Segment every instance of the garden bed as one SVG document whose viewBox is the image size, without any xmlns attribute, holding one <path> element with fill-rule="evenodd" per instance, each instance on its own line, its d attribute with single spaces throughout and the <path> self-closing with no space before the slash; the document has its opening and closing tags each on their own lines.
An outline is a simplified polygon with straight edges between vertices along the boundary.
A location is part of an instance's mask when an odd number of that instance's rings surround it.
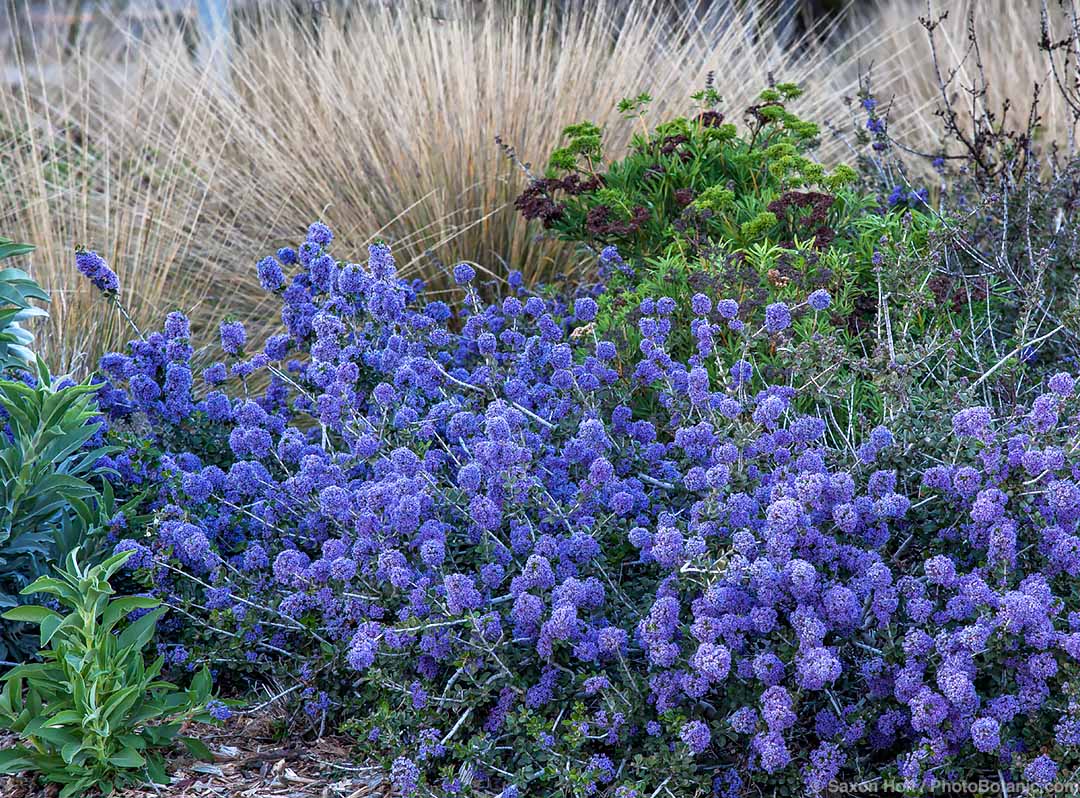
<svg viewBox="0 0 1080 798">
<path fill-rule="evenodd" d="M 141 798 L 166 794 L 174 798 L 379 798 L 390 795 L 390 790 L 379 767 L 359 767 L 352 763 L 348 742 L 338 737 L 328 736 L 312 741 L 277 739 L 275 717 L 266 714 L 257 716 L 236 716 L 219 726 L 190 723 L 184 732 L 203 741 L 214 755 L 214 762 L 199 762 L 177 746 L 168 758 L 170 785 L 127 789 L 115 794 L 119 798 Z M 42 786 L 28 776 L 0 777 L 0 794 L 6 798 L 53 798 L 60 791 L 54 786 Z M 14 744 L 13 736 L 0 734 L 0 750 Z"/>
<path fill-rule="evenodd" d="M 812 91 L 848 108 L 843 128 L 804 97 L 803 81 L 770 72 L 750 105 L 732 100 L 723 72 L 710 72 L 674 116 L 671 82 L 618 101 L 619 131 L 604 117 L 585 119 L 528 148 L 549 160 L 533 168 L 501 137 L 501 168 L 524 174 L 505 241 L 537 233 L 559 256 L 546 266 L 485 243 L 450 261 L 430 251 L 432 273 L 418 280 L 413 238 L 355 212 L 348 226 L 372 237 L 361 246 L 319 219 L 298 242 L 260 221 L 258 241 L 227 234 L 228 283 L 208 274 L 207 292 L 155 301 L 144 267 L 132 272 L 110 232 L 82 234 L 66 269 L 86 283 L 49 307 L 78 317 L 87 339 L 64 332 L 63 350 L 86 364 L 72 374 L 37 334 L 51 294 L 22 268 L 0 269 L 0 618 L 0 685 L 0 773 L 0 795 L 401 798 L 726 798 L 866 791 L 930 795 L 992 784 L 1017 797 L 1080 781 L 1080 336 L 1080 147 L 1056 148 L 1037 113 L 1010 126 L 990 100 L 971 14 L 971 82 L 941 67 L 941 18 L 923 19 L 939 92 L 940 144 L 925 153 L 901 137 L 889 93 L 864 73 L 853 95 Z M 1058 42 L 1043 14 L 1041 50 L 1074 126 L 1080 125 L 1080 95 L 1065 83 L 1080 47 L 1080 9 Z M 285 191 L 261 179 L 258 193 L 276 204 L 299 186 L 328 207 L 347 207 L 333 168 L 312 183 L 291 172 Z M 306 102 L 275 95 L 272 118 L 318 119 Z M 0 241 L 0 259 L 26 265 L 32 233 Z M 212 299 L 259 287 L 248 319 Z M 365 101 L 357 131 L 396 102 Z M 601 46 L 633 51 L 624 23 Z M 336 53 L 328 27 L 304 51 Z M 836 163 L 824 142 L 848 146 L 851 163 Z M 304 84 L 342 102 L 330 80 Z M 246 159 L 242 183 L 267 171 Z M 513 211 L 493 194 L 477 206 Z M 176 284 L 158 263 L 161 293 Z M 196 204 L 217 211 L 209 187 Z"/>
</svg>

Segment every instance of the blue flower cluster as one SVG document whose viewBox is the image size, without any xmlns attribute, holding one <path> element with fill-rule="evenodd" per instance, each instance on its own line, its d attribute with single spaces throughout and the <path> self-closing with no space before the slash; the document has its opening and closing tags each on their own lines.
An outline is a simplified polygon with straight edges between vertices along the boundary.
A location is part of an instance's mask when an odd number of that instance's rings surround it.
<svg viewBox="0 0 1080 798">
<path fill-rule="evenodd" d="M 119 281 L 117 276 L 102 257 L 94 252 L 80 250 L 76 251 L 76 265 L 79 272 L 90 281 L 98 290 L 107 295 L 116 294 L 119 290 Z"/>
<path fill-rule="evenodd" d="M 194 377 L 189 326 L 178 313 L 158 332 L 101 361 L 102 405 L 112 420 L 147 418 L 160 458 L 134 444 L 111 463 L 134 490 L 154 486 L 152 536 L 123 543 L 166 601 L 221 631 L 209 658 L 229 653 L 312 682 L 317 671 L 358 687 L 371 749 L 388 753 L 401 794 L 459 791 L 458 764 L 473 782 L 523 795 L 552 779 L 567 793 L 649 796 L 673 773 L 715 778 L 717 794 L 734 795 L 745 785 L 796 780 L 813 795 L 843 775 L 892 772 L 921 790 L 959 774 L 1007 771 L 1041 784 L 1078 761 L 1080 699 L 1074 693 L 1080 645 L 1080 468 L 1075 381 L 1059 373 L 1030 408 L 1001 419 L 985 408 L 966 408 L 954 417 L 955 460 L 908 472 L 885 467 L 899 445 L 884 426 L 871 431 L 853 459 L 830 447 L 827 422 L 795 413 L 790 386 L 750 389 L 751 362 L 720 362 L 709 312 L 734 319 L 739 305 L 724 297 L 694 296 L 696 354 L 679 363 L 667 351 L 675 302 L 646 300 L 640 309 L 638 353 L 596 338 L 594 293 L 565 297 L 528 290 L 515 275 L 502 302 L 481 302 L 472 265 L 456 266 L 457 309 L 398 277 L 389 248 L 374 244 L 363 264 L 339 262 L 328 253 L 331 231 L 316 223 L 303 244 L 257 264 L 258 280 L 281 298 L 283 331 L 254 349 L 239 322 L 221 325 L 221 359 Z M 787 305 L 767 306 L 758 333 L 773 334 L 792 323 Z M 326 711 L 332 700 L 312 685 L 310 712 Z M 196 431 L 221 448 L 178 448 Z M 827 309 L 831 297 L 820 290 L 806 300 L 815 311 Z"/>
<path fill-rule="evenodd" d="M 911 189 L 903 185 L 897 185 L 892 188 L 887 199 L 888 206 L 891 208 L 901 207 L 920 208 L 927 206 L 929 201 L 929 194 L 928 190 L 924 188 L 916 189 Z"/>
</svg>

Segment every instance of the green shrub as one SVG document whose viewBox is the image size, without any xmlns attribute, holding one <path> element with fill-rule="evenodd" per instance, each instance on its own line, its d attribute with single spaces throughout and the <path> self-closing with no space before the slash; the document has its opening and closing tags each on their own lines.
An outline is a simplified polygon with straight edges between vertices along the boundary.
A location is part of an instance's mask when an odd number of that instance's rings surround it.
<svg viewBox="0 0 1080 798">
<path fill-rule="evenodd" d="M 811 389 L 801 402 L 804 411 L 825 404 L 843 425 L 856 408 L 880 420 L 884 404 L 933 403 L 955 394 L 954 384 L 976 376 L 978 361 L 1001 290 L 996 283 L 951 273 L 941 254 L 941 223 L 916 192 L 881 199 L 861 188 L 855 171 L 841 164 L 830 171 L 809 156 L 819 143 L 819 126 L 796 117 L 785 105 L 801 94 L 797 86 L 780 84 L 761 93 L 761 101 L 747 110 L 741 131 L 714 108 L 719 98 L 710 87 L 694 97 L 702 104 L 696 116 L 674 119 L 635 136 L 624 158 L 607 163 L 600 128 L 586 122 L 565 129 L 565 146 L 553 152 L 546 177 L 534 181 L 516 203 L 526 217 L 540 220 L 553 235 L 599 252 L 605 286 L 595 327 L 599 335 L 627 345 L 621 351 L 636 352 L 642 338 L 638 325 L 643 303 L 665 297 L 675 300 L 670 346 L 673 356 L 688 357 L 696 352 L 699 326 L 710 323 L 712 336 L 729 360 L 754 354 L 756 386 L 782 383 Z M 746 325 L 775 303 L 783 303 L 792 320 L 749 349 Z M 623 111 L 640 117 L 648 95 L 623 102 Z M 700 293 L 713 305 L 707 313 L 693 313 L 691 298 Z M 735 300 L 737 311 L 720 313 L 719 300 Z M 818 307 L 806 301 L 818 291 Z M 916 381 L 927 387 L 914 395 Z"/>
<path fill-rule="evenodd" d="M 66 798 L 95 787 L 107 795 L 119 786 L 147 781 L 168 783 L 160 749 L 179 739 L 197 756 L 208 758 L 209 752 L 201 742 L 178 735 L 183 720 L 210 721 L 207 709 L 212 679 L 205 667 L 195 675 L 188 691 L 158 678 L 165 658 L 159 657 L 147 667 L 143 652 L 152 639 L 157 622 L 164 611 L 158 600 L 142 596 L 114 597 L 109 580 L 133 552 L 121 552 L 92 568 L 79 563 L 78 549 L 69 555 L 66 569 L 58 570 L 57 578 L 41 577 L 22 592 L 51 594 L 67 614 L 42 606 L 21 606 L 3 613 L 4 619 L 36 623 L 40 628 L 41 662 L 14 667 L 3 678 L 4 688 L 0 696 L 0 728 L 15 732 L 24 744 L 0 753 L 0 774 L 36 770 L 46 782 L 62 785 L 61 798 Z M 133 612 L 143 613 L 116 633 L 126 617 Z"/>
<path fill-rule="evenodd" d="M 115 513 L 112 489 L 103 478 L 105 471 L 98 461 L 115 448 L 92 445 L 99 430 L 98 409 L 93 397 L 99 387 L 88 383 L 56 388 L 45 364 L 38 360 L 36 388 L 16 380 L 0 380 L 0 404 L 7 421 L 4 444 L 0 452 L 0 610 L 9 609 L 19 604 L 18 592 L 47 570 L 51 564 L 60 563 L 75 546 L 86 545 L 89 531 L 98 527 Z M 35 645 L 25 626 L 6 623 L 0 630 L 0 660 L 18 659 L 33 653 Z"/>
<path fill-rule="evenodd" d="M 799 96 L 801 90 L 789 83 L 762 92 L 762 102 L 746 110 L 747 128 L 743 135 L 714 108 L 720 99 L 711 88 L 694 96 L 703 109 L 694 118 L 677 118 L 634 136 L 625 158 L 605 164 L 601 129 L 588 121 L 565 129 L 566 144 L 551 155 L 547 179 L 534 183 L 517 203 L 527 216 L 539 216 L 561 239 L 587 243 L 596 249 L 614 244 L 625 259 L 637 262 L 677 253 L 689 258 L 746 250 L 754 246 L 815 240 L 816 248 L 825 249 L 836 234 L 834 229 L 848 219 L 865 213 L 866 200 L 848 188 L 855 182 L 856 172 L 843 165 L 830 172 L 806 155 L 818 145 L 819 127 L 790 113 L 783 104 Z M 651 98 L 644 94 L 621 105 L 623 112 L 639 116 Z"/>
<path fill-rule="evenodd" d="M 32 304 L 30 300 L 49 301 L 48 294 L 22 270 L 14 268 L 2 268 L 0 272 L 0 373 L 19 367 L 32 367 L 34 357 L 29 347 L 33 340 L 33 334 L 22 327 L 21 323 L 33 318 L 47 316 L 46 312 Z M 9 239 L 0 236 L 0 261 L 33 251 L 33 245 L 16 243 Z"/>
<path fill-rule="evenodd" d="M 1008 295 L 995 311 L 995 335 L 1010 345 L 999 349 L 986 367 L 995 369 L 979 384 L 1003 411 L 1042 379 L 1080 358 L 1080 275 L 1076 267 L 1080 252 L 1080 204 L 1076 200 L 1080 176 L 1080 142 L 1048 137 L 1044 116 L 1054 107 L 1066 108 L 1080 120 L 1080 105 L 1072 88 L 1062 80 L 1035 84 L 1010 97 L 1006 109 L 998 105 L 1002 87 L 988 85 L 978 55 L 986 44 L 972 23 L 969 42 L 954 69 L 939 71 L 931 84 L 936 100 L 934 134 L 939 143 L 926 151 L 903 132 L 895 136 L 890 115 L 894 103 L 875 97 L 869 72 L 861 79 L 857 132 L 850 143 L 866 183 L 879 192 L 896 196 L 921 183 L 942 221 L 943 257 L 1008 288 Z M 1037 48 L 1053 64 L 1054 52 L 1074 52 L 1080 44 L 1080 27 L 1061 28 L 1053 36 L 1048 16 Z M 946 45 L 940 39 L 944 14 L 922 20 L 931 53 Z M 1006 111 L 1015 106 L 1031 108 L 1031 113 L 1015 114 Z"/>
</svg>

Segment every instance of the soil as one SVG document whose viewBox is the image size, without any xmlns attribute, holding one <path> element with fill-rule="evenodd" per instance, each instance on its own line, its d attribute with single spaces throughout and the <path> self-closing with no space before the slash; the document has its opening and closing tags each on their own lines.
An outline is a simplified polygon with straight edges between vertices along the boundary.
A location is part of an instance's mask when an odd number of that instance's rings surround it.
<svg viewBox="0 0 1080 798">
<path fill-rule="evenodd" d="M 114 798 L 273 798 L 389 798 L 391 791 L 382 769 L 376 766 L 358 766 L 353 763 L 346 740 L 328 736 L 314 741 L 282 741 L 275 738 L 271 718 L 235 716 L 220 726 L 191 725 L 183 732 L 204 742 L 214 755 L 213 763 L 194 760 L 179 744 L 168 756 L 167 769 L 171 776 L 171 784 L 129 788 L 114 793 Z M 60 790 L 56 785 L 42 785 L 30 776 L 0 777 L 0 798 L 55 798 Z M 14 744 L 14 738 L 0 734 L 0 749 Z"/>
</svg>

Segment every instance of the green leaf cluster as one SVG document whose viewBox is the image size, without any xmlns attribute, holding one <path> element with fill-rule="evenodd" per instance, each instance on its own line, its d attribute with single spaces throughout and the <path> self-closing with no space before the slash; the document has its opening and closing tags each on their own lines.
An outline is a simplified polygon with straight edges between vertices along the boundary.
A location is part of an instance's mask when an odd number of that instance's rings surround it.
<svg viewBox="0 0 1080 798">
<path fill-rule="evenodd" d="M 697 353 L 690 299 L 700 292 L 714 301 L 736 299 L 746 332 L 732 331 L 715 310 L 708 318 L 723 366 L 746 356 L 755 363 L 754 384 L 788 384 L 802 389 L 800 411 L 820 412 L 819 404 L 828 405 L 842 425 L 857 407 L 878 418 L 883 407 L 954 396 L 956 383 L 973 377 L 997 307 L 1005 299 L 1002 284 L 961 274 L 942 260 L 940 241 L 947 234 L 941 219 L 927 206 L 888 208 L 886 200 L 866 190 L 855 170 L 843 164 L 828 168 L 813 158 L 821 129 L 788 109 L 801 92 L 797 86 L 781 83 L 764 90 L 736 126 L 715 109 L 720 97 L 710 88 L 694 96 L 700 105 L 693 115 L 666 120 L 648 130 L 642 121 L 647 95 L 625 101 L 620 108 L 643 123 L 626 152 L 610 160 L 602 149 L 603 130 L 583 122 L 564 131 L 568 143 L 553 155 L 544 180 L 535 182 L 522 210 L 542 208 L 545 226 L 555 237 L 587 247 L 591 257 L 613 245 L 626 265 L 607 269 L 594 332 L 621 345 L 621 351 L 637 352 L 640 337 L 637 325 L 641 301 L 669 297 L 677 302 L 667 349 L 679 361 Z M 779 335 L 758 334 L 767 305 L 783 301 L 792 311 L 793 325 Z M 827 290 L 832 302 L 826 311 L 812 311 L 806 300 L 816 290 Z M 721 380 L 721 369 L 710 359 L 704 364 Z"/>
<path fill-rule="evenodd" d="M 844 165 L 830 171 L 807 155 L 818 145 L 819 127 L 789 112 L 785 104 L 801 94 L 792 84 L 781 84 L 762 93 L 760 102 L 747 110 L 748 128 L 740 135 L 735 125 L 723 122 L 721 115 L 706 108 L 697 116 L 672 119 L 634 137 L 626 157 L 605 164 L 601 128 L 585 121 L 564 129 L 564 144 L 551 155 L 547 176 L 554 181 L 575 175 L 596 188 L 557 196 L 561 214 L 549 227 L 563 239 L 601 247 L 615 244 L 624 258 L 641 261 L 678 252 L 689 257 L 702 254 L 703 242 L 732 251 L 756 242 L 789 240 L 801 231 L 795 218 L 778 218 L 767 206 L 788 191 L 812 189 L 837 193 L 834 218 L 842 217 L 860 202 L 852 187 L 857 174 Z M 613 219 L 631 222 L 635 208 L 649 213 L 646 222 L 613 231 L 600 231 L 591 219 L 602 207 Z M 622 113 L 639 112 L 650 101 L 647 94 L 621 102 Z M 697 95 L 710 104 L 718 99 L 713 93 Z"/>
<path fill-rule="evenodd" d="M 21 592 L 50 594 L 61 611 L 38 605 L 21 605 L 2 614 L 5 619 L 38 625 L 41 662 L 20 665 L 5 673 L 0 698 L 0 727 L 18 734 L 22 744 L 0 752 L 0 774 L 36 770 L 46 782 L 61 785 L 61 798 L 96 788 L 106 795 L 124 785 L 143 782 L 168 783 L 161 750 L 180 738 L 196 755 L 207 756 L 205 745 L 179 735 L 184 720 L 210 721 L 205 708 L 211 695 L 211 677 L 205 667 L 194 676 L 187 691 L 159 677 L 165 659 L 159 657 L 147 666 L 143 652 L 154 636 L 156 625 L 165 610 L 157 599 L 141 596 L 115 597 L 109 580 L 132 554 L 122 551 L 93 567 L 80 563 L 77 549 L 54 577 L 40 577 Z M 143 613 L 132 622 L 125 621 L 135 610 Z"/>
<path fill-rule="evenodd" d="M 48 316 L 46 311 L 34 305 L 32 300 L 49 303 L 49 296 L 25 271 L 15 268 L 1 268 L 0 273 L 0 374 L 18 368 L 33 368 L 34 356 L 31 347 L 34 335 L 22 325 L 33 318 Z M 18 243 L 0 236 L 0 261 L 29 253 L 35 248 L 31 245 Z"/>
<path fill-rule="evenodd" d="M 89 535 L 118 510 L 100 458 L 114 451 L 114 447 L 92 445 L 101 425 L 94 420 L 99 414 L 94 398 L 98 386 L 87 383 L 56 388 L 45 364 L 39 359 L 36 364 L 36 387 L 17 380 L 0 380 L 0 404 L 8 429 L 0 453 L 0 611 L 19 605 L 19 592 L 53 564 L 60 563 L 75 546 L 87 545 Z M 36 649 L 33 638 L 21 624 L 5 624 L 0 630 L 0 660 L 20 659 Z"/>
</svg>

